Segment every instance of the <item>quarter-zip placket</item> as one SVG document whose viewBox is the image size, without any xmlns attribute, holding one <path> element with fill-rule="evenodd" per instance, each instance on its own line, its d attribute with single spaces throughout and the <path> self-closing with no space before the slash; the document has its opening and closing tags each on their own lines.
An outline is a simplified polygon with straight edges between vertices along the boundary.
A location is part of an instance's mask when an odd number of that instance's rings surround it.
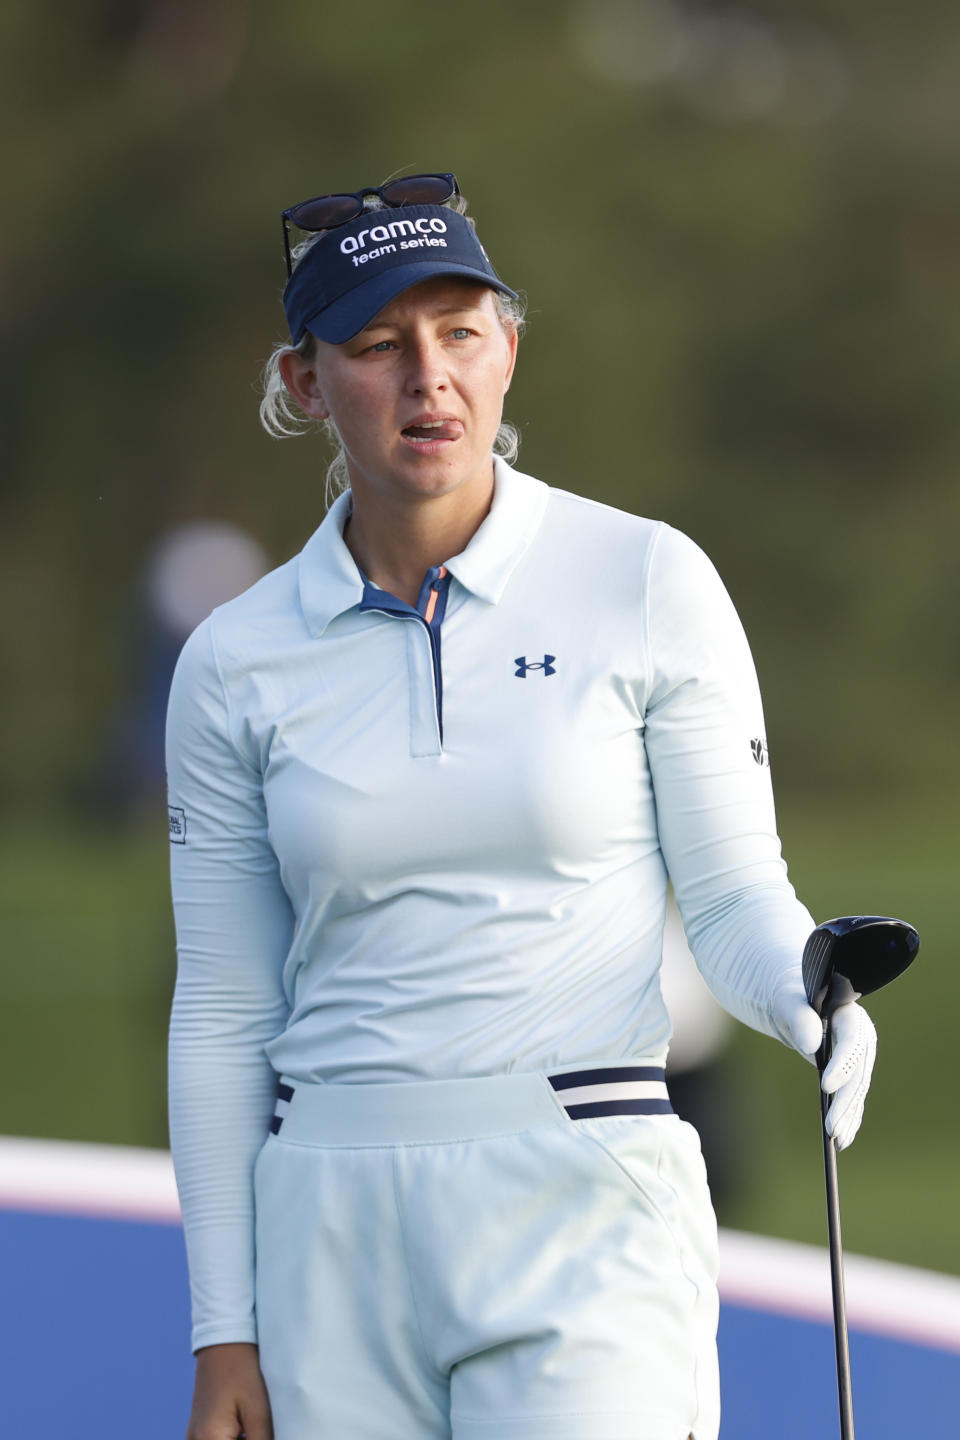
<svg viewBox="0 0 960 1440">
<path fill-rule="evenodd" d="M 366 581 L 360 611 L 376 611 L 394 617 L 418 622 L 425 632 L 429 643 L 429 655 L 432 674 L 436 738 L 431 742 L 423 733 L 423 726 L 419 722 L 421 696 L 417 693 L 419 665 L 415 653 L 410 656 L 411 714 L 411 752 L 416 758 L 442 753 L 443 737 L 443 687 L 441 653 L 441 629 L 446 609 L 450 580 L 446 567 L 441 565 L 429 568 L 422 584 L 416 607 L 412 607 L 389 592 L 382 590 Z"/>
</svg>

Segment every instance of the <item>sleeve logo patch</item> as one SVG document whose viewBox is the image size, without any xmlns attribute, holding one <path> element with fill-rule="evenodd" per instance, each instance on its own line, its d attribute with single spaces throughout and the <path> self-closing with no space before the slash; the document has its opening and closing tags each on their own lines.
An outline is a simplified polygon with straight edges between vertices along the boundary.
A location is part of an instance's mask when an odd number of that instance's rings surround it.
<svg viewBox="0 0 960 1440">
<path fill-rule="evenodd" d="M 765 738 L 753 738 L 750 742 L 751 752 L 756 763 L 761 766 L 769 767 L 770 763 L 768 746 Z"/>
<path fill-rule="evenodd" d="M 185 811 L 180 807 L 168 806 L 169 820 L 169 835 L 171 843 L 183 845 L 186 840 L 186 820 Z"/>
</svg>

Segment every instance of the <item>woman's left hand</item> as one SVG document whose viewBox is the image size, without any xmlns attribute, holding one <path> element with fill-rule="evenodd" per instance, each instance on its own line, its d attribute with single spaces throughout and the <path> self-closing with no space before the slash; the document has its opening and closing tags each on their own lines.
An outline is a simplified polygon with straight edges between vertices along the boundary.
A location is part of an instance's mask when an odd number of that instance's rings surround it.
<svg viewBox="0 0 960 1440">
<path fill-rule="evenodd" d="M 837 1008 L 830 1020 L 831 1057 L 821 1079 L 821 1089 L 834 1097 L 826 1116 L 826 1132 L 834 1138 L 840 1151 L 853 1141 L 860 1126 L 875 1060 L 877 1045 L 876 1030 L 867 1012 L 857 1003 L 850 1002 Z M 787 1042 L 812 1062 L 822 1040 L 822 1021 L 802 995 L 786 989 L 778 996 L 774 1006 L 774 1019 L 780 1033 Z"/>
</svg>

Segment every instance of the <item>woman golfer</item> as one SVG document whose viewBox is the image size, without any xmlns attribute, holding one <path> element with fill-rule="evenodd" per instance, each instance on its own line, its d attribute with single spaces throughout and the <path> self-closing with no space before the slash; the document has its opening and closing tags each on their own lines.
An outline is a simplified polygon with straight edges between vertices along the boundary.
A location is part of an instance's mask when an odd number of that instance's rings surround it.
<svg viewBox="0 0 960 1440">
<path fill-rule="evenodd" d="M 171 1130 L 188 1246 L 198 1366 L 189 1440 L 687 1440 L 718 1436 L 716 1232 L 696 1133 L 671 1112 L 663 1076 L 670 1029 L 657 980 L 668 873 L 696 959 L 716 995 L 740 1019 L 810 1056 L 822 1026 L 804 999 L 799 956 L 814 921 L 795 897 L 779 855 L 758 686 L 741 625 L 714 569 L 694 544 L 671 528 L 553 489 L 505 463 L 501 414 L 517 355 L 519 306 L 482 249 L 452 175 L 428 175 L 303 203 L 284 216 L 306 232 L 283 297 L 292 341 L 279 352 L 265 402 L 271 428 L 288 428 L 294 408 L 334 429 L 348 485 L 299 555 L 213 614 L 187 641 L 172 688 L 168 735 L 173 887 L 180 961 L 171 1032 Z M 829 1126 L 844 1145 L 858 1128 L 876 1041 L 865 1012 L 851 1004 L 836 1014 Z"/>
</svg>

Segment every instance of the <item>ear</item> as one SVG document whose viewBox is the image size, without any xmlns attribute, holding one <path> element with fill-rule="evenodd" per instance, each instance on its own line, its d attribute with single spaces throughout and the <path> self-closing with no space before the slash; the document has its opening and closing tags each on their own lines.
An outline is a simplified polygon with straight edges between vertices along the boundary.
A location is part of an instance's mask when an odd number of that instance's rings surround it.
<svg viewBox="0 0 960 1440">
<path fill-rule="evenodd" d="M 280 374 L 287 391 L 305 413 L 318 420 L 325 420 L 331 415 L 321 389 L 314 362 L 306 359 L 292 349 L 284 352 L 279 359 Z"/>
<path fill-rule="evenodd" d="M 509 357 L 504 386 L 504 394 L 509 390 L 516 362 L 519 338 L 518 332 L 515 326 L 511 326 L 505 333 L 509 349 Z"/>
</svg>

